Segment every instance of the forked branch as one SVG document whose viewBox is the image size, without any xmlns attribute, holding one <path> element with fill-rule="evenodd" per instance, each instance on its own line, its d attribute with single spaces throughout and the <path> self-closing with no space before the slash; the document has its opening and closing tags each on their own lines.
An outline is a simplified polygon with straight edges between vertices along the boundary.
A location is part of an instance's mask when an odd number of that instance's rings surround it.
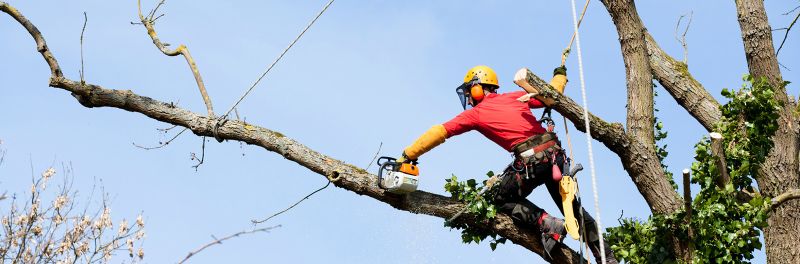
<svg viewBox="0 0 800 264">
<path fill-rule="evenodd" d="M 200 73 L 195 61 L 186 46 L 182 44 L 173 50 L 167 49 L 168 44 L 162 43 L 159 38 L 154 27 L 155 21 L 162 16 L 156 16 L 157 9 L 165 2 L 163 0 L 159 2 L 155 8 L 145 16 L 142 13 L 141 4 L 141 0 L 138 0 L 137 5 L 138 9 L 138 13 L 141 23 L 147 30 L 148 35 L 150 36 L 155 46 L 164 54 L 168 56 L 172 56 L 183 55 L 187 62 L 193 74 L 198 87 L 207 109 L 209 117 L 215 117 L 211 100 L 206 90 Z"/>
</svg>

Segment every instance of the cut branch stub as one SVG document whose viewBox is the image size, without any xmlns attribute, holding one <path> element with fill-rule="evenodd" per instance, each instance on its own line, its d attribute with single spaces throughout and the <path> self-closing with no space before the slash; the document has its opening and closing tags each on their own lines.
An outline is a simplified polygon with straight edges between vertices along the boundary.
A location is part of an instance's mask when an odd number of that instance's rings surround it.
<svg viewBox="0 0 800 264">
<path fill-rule="evenodd" d="M 725 158 L 725 153 L 723 145 L 723 138 L 721 134 L 716 132 L 709 133 L 711 140 L 711 148 L 712 154 L 716 160 L 716 165 L 720 174 L 716 179 L 716 184 L 720 189 L 724 189 L 726 185 L 730 183 L 730 178 L 729 174 L 727 170 L 727 166 Z"/>
</svg>

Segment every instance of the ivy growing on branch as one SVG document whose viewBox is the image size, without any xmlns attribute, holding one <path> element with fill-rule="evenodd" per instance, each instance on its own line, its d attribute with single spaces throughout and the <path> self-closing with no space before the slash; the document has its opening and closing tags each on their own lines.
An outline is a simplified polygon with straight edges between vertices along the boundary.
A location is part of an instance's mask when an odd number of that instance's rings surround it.
<svg viewBox="0 0 800 264">
<path fill-rule="evenodd" d="M 447 179 L 444 188 L 451 194 L 454 199 L 467 203 L 467 213 L 474 217 L 474 222 L 458 221 L 454 223 L 445 221 L 445 226 L 461 230 L 462 243 L 474 243 L 478 244 L 490 237 L 490 249 L 495 250 L 498 244 L 504 244 L 507 239 L 495 233 L 477 227 L 473 223 L 480 222 L 487 223 L 495 218 L 497 214 L 497 209 L 490 198 L 479 194 L 486 186 L 486 180 L 479 185 L 475 179 L 470 179 L 461 183 L 454 174 L 450 179 Z M 490 171 L 486 175 L 490 177 L 494 176 L 494 172 Z"/>
<path fill-rule="evenodd" d="M 752 185 L 760 166 L 773 146 L 771 139 L 778 127 L 777 120 L 781 105 L 774 97 L 774 90 L 766 80 L 745 76 L 742 88 L 737 92 L 725 89 L 721 93 L 730 101 L 721 107 L 723 117 L 714 129 L 721 134 L 725 168 L 718 167 L 720 163 L 712 150 L 712 140 L 706 136 L 695 146 L 695 161 L 692 165 L 692 183 L 700 185 L 700 190 L 691 205 L 693 213 L 688 220 L 685 208 L 671 214 L 650 216 L 646 221 L 631 219 L 620 219 L 620 226 L 608 228 L 608 239 L 617 258 L 630 263 L 674 263 L 678 261 L 668 245 L 668 238 L 672 237 L 688 242 L 693 249 L 691 263 L 748 263 L 753 257 L 753 251 L 762 247 L 759 238 L 761 230 L 766 226 L 771 203 L 769 198 L 760 196 Z M 719 181 L 725 171 L 731 177 L 728 183 Z"/>
</svg>

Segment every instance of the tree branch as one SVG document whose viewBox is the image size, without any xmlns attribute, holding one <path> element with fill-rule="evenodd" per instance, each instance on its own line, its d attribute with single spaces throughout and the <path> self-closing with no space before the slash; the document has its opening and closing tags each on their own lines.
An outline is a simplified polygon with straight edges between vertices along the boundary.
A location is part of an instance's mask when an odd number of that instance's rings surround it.
<svg viewBox="0 0 800 264">
<path fill-rule="evenodd" d="M 777 207 L 786 202 L 795 199 L 800 199 L 800 189 L 791 189 L 777 196 L 772 199 L 772 204 L 770 210 L 774 211 Z"/>
<path fill-rule="evenodd" d="M 195 255 L 211 246 L 218 244 L 222 244 L 223 241 L 243 235 L 261 232 L 268 232 L 273 229 L 281 227 L 281 224 L 276 226 L 268 227 L 238 232 L 222 238 L 218 239 L 214 237 L 215 240 L 209 243 L 204 245 L 197 249 L 188 253 L 186 257 L 179 262 L 179 264 L 184 263 L 190 258 Z"/>
<path fill-rule="evenodd" d="M 649 33 L 645 33 L 649 62 L 654 77 L 671 95 L 674 99 L 708 131 L 713 131 L 715 123 L 719 121 L 721 117 L 720 105 L 716 100 L 690 73 L 686 64 L 676 60 L 660 48 L 657 43 Z"/>
<path fill-rule="evenodd" d="M 400 210 L 448 219 L 466 205 L 448 197 L 421 191 L 399 196 L 386 192 L 374 184 L 378 177 L 364 170 L 315 151 L 278 132 L 236 120 L 229 120 L 218 126 L 217 136 L 223 139 L 234 140 L 261 147 L 269 151 L 274 152 L 316 173 L 332 179 L 335 186 L 378 200 Z M 142 114 L 152 119 L 188 128 L 198 136 L 214 136 L 216 119 L 200 115 L 174 105 L 136 94 L 129 90 L 115 90 L 88 83 L 83 85 L 79 82 L 64 78 L 55 59 L 46 47 L 44 39 L 36 27 L 5 2 L 0 2 L 0 10 L 12 16 L 24 26 L 36 41 L 40 51 L 51 68 L 50 86 L 68 91 L 85 107 L 111 107 Z M 542 256 L 544 252 L 541 242 L 541 233 L 529 228 L 516 226 L 510 217 L 501 213 L 491 223 L 479 222 L 474 217 L 464 216 L 456 222 L 467 221 L 483 229 L 496 233 L 529 250 Z M 578 253 L 559 243 L 551 253 L 555 263 L 578 263 L 581 259 Z"/>
<path fill-rule="evenodd" d="M 666 179 L 657 156 L 652 151 L 652 142 L 646 144 L 633 138 L 624 131 L 620 123 L 610 123 L 590 113 L 591 136 L 602 143 L 620 157 L 623 166 L 652 210 L 657 213 L 671 213 L 681 208 L 682 204 L 678 193 L 673 190 L 670 183 Z M 558 92 L 550 85 L 527 69 L 520 69 L 527 72 L 525 82 L 539 92 L 542 97 L 553 100 L 552 108 L 571 121 L 579 131 L 586 132 L 583 120 L 583 108 L 576 103 L 570 98 Z"/>
<path fill-rule="evenodd" d="M 172 56 L 183 55 L 187 62 L 192 72 L 208 112 L 209 117 L 215 117 L 211 101 L 206 89 L 198 68 L 195 61 L 186 46 L 182 44 L 173 50 L 169 50 L 164 43 L 162 43 L 158 37 L 154 27 L 155 20 L 162 16 L 154 17 L 155 13 L 160 6 L 163 5 L 164 1 L 159 2 L 155 8 L 150 12 L 148 16 L 143 16 L 141 8 L 141 0 L 138 0 L 137 4 L 139 17 L 142 25 L 147 29 L 147 33 L 151 38 L 155 46 L 164 54 L 168 56 Z"/>
</svg>

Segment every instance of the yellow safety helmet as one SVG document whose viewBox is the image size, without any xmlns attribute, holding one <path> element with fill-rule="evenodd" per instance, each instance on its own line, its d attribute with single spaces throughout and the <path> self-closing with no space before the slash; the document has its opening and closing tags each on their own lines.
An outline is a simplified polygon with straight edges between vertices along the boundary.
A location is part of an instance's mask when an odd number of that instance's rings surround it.
<svg viewBox="0 0 800 264">
<path fill-rule="evenodd" d="M 495 88 L 499 87 L 497 76 L 494 70 L 487 66 L 483 65 L 479 65 L 469 69 L 466 75 L 465 75 L 463 83 L 456 90 L 457 94 L 458 94 L 463 108 L 466 109 L 467 105 L 467 95 L 471 98 L 474 104 L 476 104 L 484 98 L 484 88 Z"/>
<path fill-rule="evenodd" d="M 465 75 L 463 83 L 467 83 L 473 81 L 473 79 L 477 79 L 477 83 L 482 84 L 487 84 L 497 86 L 499 86 L 498 82 L 497 75 L 494 70 L 487 66 L 483 65 L 479 65 L 472 68 L 468 70 L 467 74 Z"/>
</svg>

